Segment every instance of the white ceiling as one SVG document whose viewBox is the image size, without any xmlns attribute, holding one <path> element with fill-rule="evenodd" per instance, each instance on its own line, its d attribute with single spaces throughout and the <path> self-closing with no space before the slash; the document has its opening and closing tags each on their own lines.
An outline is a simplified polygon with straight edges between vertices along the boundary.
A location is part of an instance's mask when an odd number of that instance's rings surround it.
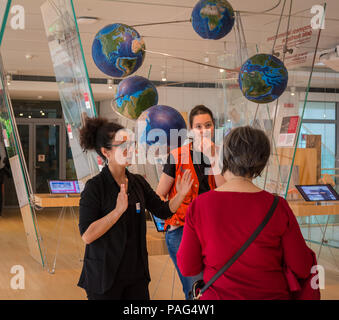
<svg viewBox="0 0 339 320">
<path fill-rule="evenodd" d="M 120 22 L 131 25 L 190 19 L 191 12 L 197 0 L 73 0 L 77 16 L 93 16 L 101 19 L 94 25 L 79 25 L 80 33 L 90 78 L 108 78 L 95 65 L 91 57 L 91 50 L 92 42 L 98 30 L 108 24 Z M 54 76 L 53 66 L 51 60 L 40 9 L 45 0 L 13 0 L 11 5 L 20 4 L 25 8 L 25 30 L 12 30 L 10 26 L 11 13 L 9 17 L 1 50 L 5 67 L 8 72 L 20 75 Z M 138 32 L 143 36 L 148 50 L 160 52 L 204 63 L 204 58 L 208 55 L 210 64 L 218 65 L 218 57 L 225 55 L 227 65 L 235 67 L 235 30 L 221 40 L 204 40 L 197 35 L 188 21 L 183 23 L 137 27 Z M 275 6 L 280 0 L 231 0 L 234 9 L 241 12 L 242 20 L 248 47 L 251 54 L 257 51 L 266 52 L 271 51 L 272 43 L 267 42 L 267 38 L 275 35 L 282 7 L 283 0 L 279 7 L 267 13 L 255 14 L 266 10 Z M 208 68 L 192 63 L 153 54 L 147 53 L 143 65 L 136 74 L 147 77 L 150 70 L 150 80 L 160 80 L 162 70 L 166 68 L 168 81 L 185 82 L 213 82 L 222 77 L 218 69 Z M 15 81 L 10 85 L 11 95 L 15 98 L 35 98 L 40 95 L 47 99 L 58 99 L 57 86 L 53 83 Z M 319 51 L 333 47 L 339 44 L 339 0 L 327 0 L 326 28 L 322 32 Z M 322 4 L 317 0 L 294 0 L 290 25 L 290 29 L 304 26 L 310 23 L 311 16 L 310 9 L 313 5 Z M 112 96 L 112 92 L 104 85 L 93 85 L 94 96 L 96 100 L 106 99 Z M 317 32 L 314 32 L 313 41 L 301 46 L 298 50 L 308 51 L 311 58 L 314 48 Z M 284 16 L 282 22 L 280 32 L 286 32 L 288 18 Z M 291 0 L 287 0 L 285 15 L 287 15 Z M 34 57 L 28 60 L 24 57 L 28 53 Z M 336 82 L 329 81 L 328 86 L 336 86 Z M 319 75 L 319 85 L 324 85 L 321 79 Z M 305 75 L 301 81 L 306 81 Z"/>
</svg>

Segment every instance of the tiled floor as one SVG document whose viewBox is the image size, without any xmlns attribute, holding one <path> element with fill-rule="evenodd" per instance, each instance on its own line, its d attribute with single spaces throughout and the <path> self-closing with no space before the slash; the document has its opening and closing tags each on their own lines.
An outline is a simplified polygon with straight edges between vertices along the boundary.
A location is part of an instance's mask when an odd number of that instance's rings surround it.
<svg viewBox="0 0 339 320">
<path fill-rule="evenodd" d="M 64 221 L 62 236 L 59 245 L 55 273 L 51 274 L 29 256 L 22 220 L 18 210 L 6 210 L 0 220 L 0 251 L 1 255 L 0 270 L 0 299 L 51 299 L 55 300 L 64 299 L 86 299 L 85 292 L 76 285 L 80 274 L 82 264 L 80 260 L 83 253 L 83 245 L 77 231 L 77 222 L 67 215 Z M 149 256 L 150 271 L 152 280 L 149 287 L 151 299 L 161 300 L 184 299 L 179 279 L 175 271 L 173 264 L 168 255 Z M 339 249 L 331 249 L 323 247 L 318 264 L 325 266 L 325 290 L 321 291 L 323 299 L 339 299 L 339 271 L 334 264 L 339 262 Z M 46 259 L 50 269 L 53 264 L 55 251 L 57 247 L 57 235 L 56 224 L 58 215 L 56 210 L 43 210 L 36 213 L 44 245 L 47 250 Z M 11 274 L 11 268 L 15 265 L 20 265 L 24 267 L 25 273 L 25 288 L 21 290 L 11 290 L 10 283 L 15 274 Z M 314 251 L 318 249 L 317 245 L 312 244 Z"/>
</svg>

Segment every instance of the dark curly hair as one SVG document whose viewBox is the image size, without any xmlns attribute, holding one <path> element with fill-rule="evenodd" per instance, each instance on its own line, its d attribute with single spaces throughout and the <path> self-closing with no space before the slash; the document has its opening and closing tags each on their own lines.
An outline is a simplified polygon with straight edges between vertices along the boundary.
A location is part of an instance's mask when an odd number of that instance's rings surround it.
<svg viewBox="0 0 339 320">
<path fill-rule="evenodd" d="M 111 122 L 107 119 L 99 117 L 100 118 L 86 118 L 84 125 L 80 130 L 80 145 L 84 151 L 91 150 L 95 150 L 99 156 L 106 160 L 105 156 L 102 154 L 101 149 L 103 147 L 107 149 L 112 149 L 112 141 L 115 135 L 119 130 L 124 129 L 121 125 Z"/>
<path fill-rule="evenodd" d="M 222 173 L 225 173 L 227 170 L 237 176 L 253 178 L 260 176 L 268 161 L 271 149 L 269 140 L 264 131 L 248 126 L 238 127 L 234 129 L 224 138 L 223 151 L 223 168 Z"/>
</svg>

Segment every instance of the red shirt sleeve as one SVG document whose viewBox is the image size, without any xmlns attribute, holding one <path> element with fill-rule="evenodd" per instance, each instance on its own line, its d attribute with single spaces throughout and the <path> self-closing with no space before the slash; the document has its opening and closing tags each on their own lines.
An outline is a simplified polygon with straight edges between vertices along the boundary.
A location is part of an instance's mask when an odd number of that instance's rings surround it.
<svg viewBox="0 0 339 320">
<path fill-rule="evenodd" d="M 186 214 L 182 240 L 179 249 L 177 253 L 177 264 L 179 269 L 183 276 L 193 276 L 198 274 L 202 271 L 203 267 L 202 258 L 202 253 L 200 241 L 198 236 L 196 232 L 195 223 L 194 217 L 198 214 L 196 204 L 196 200 L 194 200 L 189 206 Z"/>
<path fill-rule="evenodd" d="M 284 209 L 288 216 L 288 225 L 286 230 L 282 238 L 282 243 L 284 259 L 284 262 L 289 269 L 299 278 L 305 279 L 309 276 L 313 263 L 313 254 L 311 249 L 307 246 L 305 241 L 303 237 L 298 223 L 295 216 L 289 206 L 285 199 L 283 201 Z"/>
</svg>

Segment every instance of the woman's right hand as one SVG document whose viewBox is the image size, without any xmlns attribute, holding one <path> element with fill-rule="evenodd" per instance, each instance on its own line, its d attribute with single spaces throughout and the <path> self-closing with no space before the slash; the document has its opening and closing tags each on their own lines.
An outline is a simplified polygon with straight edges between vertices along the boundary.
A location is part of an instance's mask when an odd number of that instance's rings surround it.
<svg viewBox="0 0 339 320">
<path fill-rule="evenodd" d="M 120 191 L 118 195 L 115 209 L 119 214 L 123 214 L 127 209 L 128 205 L 128 197 L 126 192 L 126 188 L 125 184 L 122 184 L 120 188 Z"/>
</svg>

